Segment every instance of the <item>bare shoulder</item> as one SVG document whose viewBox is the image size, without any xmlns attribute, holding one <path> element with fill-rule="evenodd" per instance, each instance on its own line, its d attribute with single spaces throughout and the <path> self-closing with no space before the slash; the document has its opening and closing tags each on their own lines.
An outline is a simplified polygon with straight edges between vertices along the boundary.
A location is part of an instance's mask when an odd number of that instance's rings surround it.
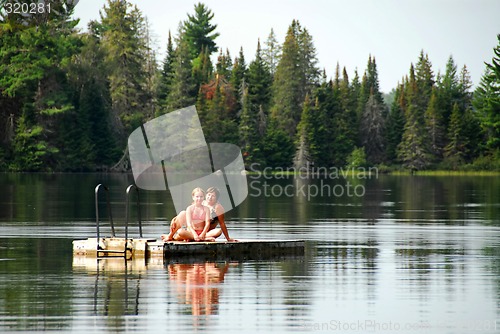
<svg viewBox="0 0 500 334">
<path fill-rule="evenodd" d="M 224 213 L 224 209 L 222 205 L 219 203 L 218 202 L 215 206 L 215 209 L 216 213 L 219 213 L 217 214 L 222 213 L 220 214 Z"/>
</svg>

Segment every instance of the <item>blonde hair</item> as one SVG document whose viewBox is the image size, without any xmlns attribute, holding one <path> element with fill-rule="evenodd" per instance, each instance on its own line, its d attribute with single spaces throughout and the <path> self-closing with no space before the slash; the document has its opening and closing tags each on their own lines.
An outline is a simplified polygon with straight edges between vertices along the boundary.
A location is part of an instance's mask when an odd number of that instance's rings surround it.
<svg viewBox="0 0 500 334">
<path fill-rule="evenodd" d="M 202 188 L 198 187 L 194 189 L 193 188 L 192 195 L 193 196 L 194 196 L 196 192 L 202 192 L 205 197 L 205 192 Z"/>
</svg>

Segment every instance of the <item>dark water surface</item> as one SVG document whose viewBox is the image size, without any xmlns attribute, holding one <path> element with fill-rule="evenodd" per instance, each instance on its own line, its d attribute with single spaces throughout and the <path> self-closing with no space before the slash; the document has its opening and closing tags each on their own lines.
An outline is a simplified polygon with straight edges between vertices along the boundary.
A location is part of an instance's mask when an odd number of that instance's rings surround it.
<svg viewBox="0 0 500 334">
<path fill-rule="evenodd" d="M 164 263 L 163 259 L 135 260 L 111 259 L 99 260 L 72 255 L 72 240 L 95 236 L 94 188 L 99 182 L 108 185 L 118 235 L 122 234 L 125 211 L 125 189 L 132 181 L 130 175 L 70 174 L 0 174 L 0 332 L 19 331 L 112 332 L 125 331 L 191 333 L 195 331 L 224 332 L 419 333 L 500 333 L 500 178 L 495 176 L 447 176 L 437 177 L 381 176 L 365 179 L 310 179 L 249 176 L 249 197 L 242 205 L 228 214 L 227 221 L 231 236 L 238 238 L 307 239 L 306 253 L 303 257 L 240 262 L 204 262 Z M 161 192 L 141 192 L 144 236 L 155 238 L 166 231 L 166 222 L 175 214 L 167 193 Z M 137 225 L 130 226 L 132 236 L 137 235 Z M 104 215 L 105 205 L 102 199 L 98 206 Z M 131 218 L 137 215 L 132 207 Z"/>
</svg>

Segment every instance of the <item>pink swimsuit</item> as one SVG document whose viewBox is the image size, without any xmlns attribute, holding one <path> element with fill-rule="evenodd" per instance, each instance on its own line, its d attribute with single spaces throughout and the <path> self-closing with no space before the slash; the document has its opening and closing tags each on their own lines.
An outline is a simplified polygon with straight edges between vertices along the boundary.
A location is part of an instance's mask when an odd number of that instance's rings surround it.
<svg viewBox="0 0 500 334">
<path fill-rule="evenodd" d="M 192 213 L 192 220 L 200 220 L 204 221 L 205 219 L 205 211 L 204 209 L 201 213 L 201 215 L 195 216 L 196 212 L 195 208 L 193 208 Z"/>
</svg>

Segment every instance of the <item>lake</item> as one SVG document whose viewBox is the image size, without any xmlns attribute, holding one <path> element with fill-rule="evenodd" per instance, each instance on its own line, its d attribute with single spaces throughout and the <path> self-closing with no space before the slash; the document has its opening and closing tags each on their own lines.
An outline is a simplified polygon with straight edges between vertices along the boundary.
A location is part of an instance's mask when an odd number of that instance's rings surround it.
<svg viewBox="0 0 500 334">
<path fill-rule="evenodd" d="M 303 332 L 384 333 L 500 333 L 500 177 L 493 176 L 385 176 L 351 178 L 248 175 L 249 195 L 242 205 L 228 213 L 226 218 L 231 237 L 243 239 L 303 239 L 307 241 L 305 256 L 241 262 L 192 262 L 164 263 L 163 259 L 109 259 L 99 260 L 72 255 L 72 240 L 96 236 L 94 189 L 99 182 L 109 186 L 112 211 L 118 235 L 122 234 L 125 214 L 125 188 L 134 181 L 129 174 L 0 174 L 0 331 L 146 332 L 207 333 Z M 175 213 L 167 192 L 140 191 L 144 237 L 157 238 L 167 230 L 167 223 Z M 137 224 L 133 221 L 129 230 L 130 236 L 138 236 Z M 102 233 L 109 233 L 109 225 L 104 217 Z M 105 217 L 105 203 L 101 198 L 99 207 Z M 131 217 L 137 217 L 136 209 L 132 206 Z"/>
</svg>

